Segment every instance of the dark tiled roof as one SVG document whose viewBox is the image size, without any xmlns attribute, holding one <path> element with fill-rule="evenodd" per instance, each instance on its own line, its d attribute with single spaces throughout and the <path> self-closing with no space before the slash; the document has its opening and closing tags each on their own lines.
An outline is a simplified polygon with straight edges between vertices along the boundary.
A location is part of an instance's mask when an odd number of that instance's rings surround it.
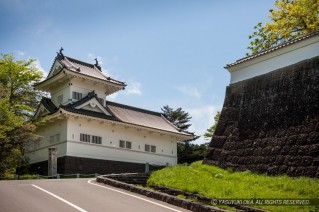
<svg viewBox="0 0 319 212">
<path fill-rule="evenodd" d="M 115 121 L 119 121 L 116 117 L 112 116 L 105 115 L 104 113 L 101 113 L 93 111 L 82 109 L 76 109 L 73 107 L 66 107 L 62 106 L 61 108 L 64 110 L 74 113 L 84 115 L 98 118 L 111 120 Z"/>
<path fill-rule="evenodd" d="M 90 92 L 89 91 L 88 95 L 78 101 L 74 102 L 75 103 L 70 103 L 66 105 L 61 105 L 60 107 L 65 110 L 79 114 L 96 117 L 101 118 L 109 119 L 110 120 L 114 120 L 118 121 L 118 119 L 113 115 L 109 109 L 104 107 L 112 116 L 105 115 L 104 113 L 101 113 L 89 110 L 81 109 L 76 109 L 76 107 L 94 98 L 98 101 L 97 96 L 94 91 Z"/>
<path fill-rule="evenodd" d="M 230 64 L 228 64 L 224 67 L 226 68 L 231 67 L 235 65 L 239 64 L 252 59 L 260 56 L 274 51 L 290 45 L 298 42 L 315 36 L 319 34 L 319 31 L 315 31 L 317 32 L 310 33 L 299 37 L 286 42 L 270 48 L 262 51 L 253 55 L 248 56 L 238 60 Z"/>
<path fill-rule="evenodd" d="M 100 67 L 93 64 L 86 63 L 82 61 L 77 60 L 70 57 L 64 56 L 61 57 L 61 56 L 57 58 L 61 58 L 60 61 L 68 70 L 85 75 L 100 79 L 112 82 L 113 83 L 121 85 L 125 85 L 125 83 L 120 81 L 115 80 L 108 76 L 106 76 L 101 72 Z"/>
<path fill-rule="evenodd" d="M 98 98 L 97 97 L 93 90 L 88 95 L 76 102 L 65 105 L 60 105 L 61 108 L 67 111 L 88 116 L 96 117 L 126 123 L 165 131 L 187 135 L 194 135 L 191 133 L 178 131 L 180 130 L 172 124 L 164 117 L 162 113 L 147 110 L 130 106 L 108 101 L 106 101 L 106 107 L 103 107 L 112 115 L 110 116 L 106 115 L 106 114 L 88 110 L 84 109 L 76 109 L 76 107 L 94 98 Z"/>
<path fill-rule="evenodd" d="M 172 124 L 164 117 L 162 113 L 147 110 L 130 106 L 108 101 L 106 101 L 106 107 L 103 107 L 112 115 L 110 116 L 99 112 L 83 109 L 76 109 L 77 106 L 81 105 L 90 100 L 94 98 L 98 101 L 97 96 L 93 90 L 88 95 L 76 102 L 65 105 L 59 105 L 60 108 L 69 112 L 94 117 L 116 121 L 150 128 L 170 132 L 181 134 L 189 136 L 193 136 L 193 134 L 188 132 L 181 132 L 177 127 Z M 42 98 L 41 102 L 50 112 L 52 114 L 58 110 L 49 98 Z"/>
<path fill-rule="evenodd" d="M 60 61 L 59 62 L 62 66 L 70 71 L 99 79 L 114 83 L 125 87 L 126 85 L 125 83 L 114 79 L 109 76 L 104 75 L 101 70 L 101 68 L 99 65 L 87 63 L 73 58 L 69 57 L 57 52 L 57 55 L 52 65 L 49 73 L 47 77 L 47 79 L 52 78 L 51 73 L 53 70 L 54 65 L 56 61 Z M 36 83 L 38 84 L 42 83 L 41 81 L 40 83 Z M 45 79 L 43 82 L 46 81 Z M 55 75 L 58 73 L 54 74 Z"/>
<path fill-rule="evenodd" d="M 51 100 L 51 99 L 44 97 L 41 99 L 40 106 L 41 104 L 51 113 L 52 113 L 56 111 L 57 111 L 57 107 L 55 106 Z"/>
<path fill-rule="evenodd" d="M 165 118 L 162 113 L 146 110 L 129 106 L 108 101 L 107 106 L 109 109 L 117 118 L 126 123 L 157 129 L 171 132 L 178 133 L 186 135 L 193 135 L 190 133 L 182 132 Z"/>
</svg>

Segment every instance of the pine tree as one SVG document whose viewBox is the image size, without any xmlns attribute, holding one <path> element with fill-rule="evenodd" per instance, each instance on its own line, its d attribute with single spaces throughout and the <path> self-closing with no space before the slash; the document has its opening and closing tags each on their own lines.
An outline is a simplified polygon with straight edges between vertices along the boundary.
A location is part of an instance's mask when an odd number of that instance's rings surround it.
<svg viewBox="0 0 319 212">
<path fill-rule="evenodd" d="M 214 118 L 214 124 L 208 129 L 207 130 L 207 131 L 204 135 L 205 138 L 208 139 L 212 137 L 213 136 L 217 126 L 220 116 L 220 112 L 218 110 L 217 113 Z"/>
</svg>

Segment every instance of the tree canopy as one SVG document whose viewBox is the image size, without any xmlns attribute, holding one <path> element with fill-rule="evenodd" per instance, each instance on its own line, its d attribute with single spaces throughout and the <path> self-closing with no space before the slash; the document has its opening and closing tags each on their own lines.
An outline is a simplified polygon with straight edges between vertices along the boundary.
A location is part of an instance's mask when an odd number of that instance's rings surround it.
<svg viewBox="0 0 319 212">
<path fill-rule="evenodd" d="M 271 9 L 269 16 L 270 21 L 265 24 L 260 22 L 254 27 L 255 31 L 248 38 L 252 40 L 247 48 L 252 52 L 246 55 L 255 54 L 261 51 L 275 46 L 282 43 L 286 42 L 291 39 L 319 30 L 319 0 L 276 0 L 274 5 L 275 9 Z"/>
<path fill-rule="evenodd" d="M 175 125 L 177 127 L 183 131 L 186 131 L 191 125 L 189 122 L 191 118 L 190 114 L 187 112 L 186 112 L 180 107 L 176 109 L 173 109 L 167 105 L 162 108 L 161 109 L 164 114 L 165 118 Z"/>
<path fill-rule="evenodd" d="M 206 154 L 207 144 L 200 144 L 202 145 L 194 144 L 189 143 L 199 138 L 201 136 L 195 136 L 193 140 L 189 140 L 177 143 L 177 147 L 178 163 L 191 163 L 198 160 L 202 160 Z M 191 124 L 189 123 L 191 119 L 191 117 L 189 113 L 184 111 L 181 107 L 174 109 L 166 105 L 161 109 L 164 114 L 165 118 L 168 120 L 183 131 L 187 131 Z"/>
<path fill-rule="evenodd" d="M 41 94 L 33 89 L 33 84 L 40 81 L 43 75 L 41 71 L 38 70 L 34 64 L 35 60 L 31 59 L 26 61 L 22 60 L 15 61 L 13 54 L 1 54 L 0 63 L 0 176 L 10 169 L 13 170 L 25 161 L 24 154 L 25 142 L 31 140 L 37 139 L 37 136 L 34 134 L 35 126 L 32 121 L 34 112 L 39 102 Z"/>
</svg>

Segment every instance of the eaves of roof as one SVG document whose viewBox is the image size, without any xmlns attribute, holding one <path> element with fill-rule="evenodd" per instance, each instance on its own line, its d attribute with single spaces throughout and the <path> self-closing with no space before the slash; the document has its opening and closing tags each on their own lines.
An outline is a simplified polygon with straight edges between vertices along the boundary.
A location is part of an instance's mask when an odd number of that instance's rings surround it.
<svg viewBox="0 0 319 212">
<path fill-rule="evenodd" d="M 308 39 L 317 35 L 319 35 L 319 31 L 315 31 L 315 32 L 304 35 L 291 40 L 273 47 L 267 49 L 255 54 L 245 57 L 234 62 L 226 65 L 224 68 L 228 68 L 242 63 L 258 57 L 269 53 L 285 47 L 301 41 L 307 39 Z"/>
</svg>

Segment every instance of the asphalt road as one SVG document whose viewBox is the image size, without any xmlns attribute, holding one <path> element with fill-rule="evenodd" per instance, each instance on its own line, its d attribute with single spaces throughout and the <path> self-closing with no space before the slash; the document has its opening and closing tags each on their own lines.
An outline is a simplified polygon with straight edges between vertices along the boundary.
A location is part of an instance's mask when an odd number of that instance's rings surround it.
<svg viewBox="0 0 319 212">
<path fill-rule="evenodd" d="M 157 212 L 187 211 L 187 210 L 156 200 L 120 189 L 97 183 L 94 179 L 62 179 L 58 180 L 32 180 L 10 181 L 0 181 L 0 211 L 3 212 L 42 212 L 40 211 L 50 212 L 87 211 L 131 212 L 142 212 L 146 211 Z"/>
</svg>

